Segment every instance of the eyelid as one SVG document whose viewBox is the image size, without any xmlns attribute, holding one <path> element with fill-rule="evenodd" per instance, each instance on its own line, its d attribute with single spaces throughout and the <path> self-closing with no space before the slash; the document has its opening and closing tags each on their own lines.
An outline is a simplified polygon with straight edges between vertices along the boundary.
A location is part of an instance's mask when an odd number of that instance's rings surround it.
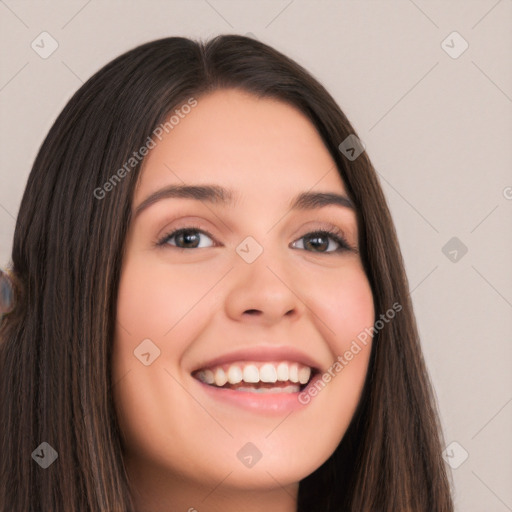
<svg viewBox="0 0 512 512">
<path fill-rule="evenodd" d="M 349 243 L 349 239 L 352 238 L 352 229 L 343 226 L 340 219 L 327 217 L 327 219 L 318 220 L 314 220 L 303 223 L 298 231 L 301 237 L 307 234 L 325 230 L 333 232 L 345 240 L 348 245 L 355 249 L 353 245 Z"/>
</svg>

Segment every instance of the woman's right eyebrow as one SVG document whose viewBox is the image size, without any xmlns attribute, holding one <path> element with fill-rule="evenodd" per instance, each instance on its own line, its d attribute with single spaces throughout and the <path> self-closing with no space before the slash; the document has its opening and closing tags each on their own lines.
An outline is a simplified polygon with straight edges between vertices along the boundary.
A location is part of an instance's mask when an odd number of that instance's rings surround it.
<svg viewBox="0 0 512 512">
<path fill-rule="evenodd" d="M 217 204 L 224 206 L 233 206 L 237 203 L 240 196 L 230 189 L 217 185 L 170 185 L 162 188 L 151 194 L 135 208 L 134 219 L 144 210 L 150 206 L 161 200 L 171 198 L 187 198 Z M 288 206 L 289 210 L 306 210 L 319 209 L 327 206 L 334 205 L 353 210 L 355 210 L 354 204 L 346 195 L 330 192 L 312 192 L 308 191 L 300 193 L 292 199 Z"/>
</svg>

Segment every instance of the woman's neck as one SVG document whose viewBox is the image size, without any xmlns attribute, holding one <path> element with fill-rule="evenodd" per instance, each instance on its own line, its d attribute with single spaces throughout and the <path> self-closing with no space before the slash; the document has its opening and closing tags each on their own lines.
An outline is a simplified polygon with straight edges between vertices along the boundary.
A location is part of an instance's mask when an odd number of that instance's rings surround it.
<svg viewBox="0 0 512 512">
<path fill-rule="evenodd" d="M 242 510 L 246 512 L 297 512 L 298 482 L 283 487 L 272 475 L 268 474 L 268 485 L 262 482 L 257 489 L 244 489 L 233 484 L 236 468 L 216 483 L 210 483 L 192 480 L 182 475 L 171 475 L 153 468 L 143 467 L 139 464 L 135 467 L 127 462 L 127 470 L 136 512 L 238 512 Z"/>
</svg>

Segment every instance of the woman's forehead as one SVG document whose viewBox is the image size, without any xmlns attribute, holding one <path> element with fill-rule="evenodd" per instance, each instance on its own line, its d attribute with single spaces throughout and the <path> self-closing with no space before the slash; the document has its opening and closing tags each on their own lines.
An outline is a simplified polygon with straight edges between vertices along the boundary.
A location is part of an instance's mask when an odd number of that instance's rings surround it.
<svg viewBox="0 0 512 512">
<path fill-rule="evenodd" d="M 196 106 L 185 114 L 179 111 L 173 124 L 150 151 L 143 164 L 137 192 L 140 198 L 167 184 L 184 182 L 188 184 L 199 183 L 216 183 L 244 194 L 282 190 L 284 196 L 290 196 L 312 188 L 319 184 L 321 188 L 334 192 L 345 193 L 345 189 L 333 158 L 311 121 L 297 109 L 285 103 L 269 98 L 261 99 L 247 93 L 236 90 L 221 90 L 199 99 Z"/>
</svg>

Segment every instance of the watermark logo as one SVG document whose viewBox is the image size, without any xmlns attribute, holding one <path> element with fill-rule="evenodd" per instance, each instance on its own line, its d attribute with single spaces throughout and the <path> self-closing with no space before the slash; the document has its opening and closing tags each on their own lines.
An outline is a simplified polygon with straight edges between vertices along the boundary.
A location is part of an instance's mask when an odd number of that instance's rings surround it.
<svg viewBox="0 0 512 512">
<path fill-rule="evenodd" d="M 441 46 L 444 51 L 453 59 L 457 59 L 468 49 L 469 45 L 467 41 L 457 31 L 453 31 L 441 42 Z"/>
<path fill-rule="evenodd" d="M 57 41 L 47 32 L 43 31 L 31 42 L 31 47 L 42 59 L 46 59 L 50 57 L 57 49 L 59 45 Z"/>
<path fill-rule="evenodd" d="M 248 468 L 252 468 L 262 458 L 262 454 L 260 450 L 252 443 L 248 441 L 237 453 L 237 458 Z"/>
<path fill-rule="evenodd" d="M 263 251 L 263 247 L 252 237 L 248 235 L 236 248 L 236 252 L 245 262 L 249 264 L 253 262 L 261 255 Z"/>
<path fill-rule="evenodd" d="M 338 148 L 340 151 L 348 160 L 353 161 L 357 159 L 365 150 L 365 145 L 356 135 L 352 134 L 343 140 L 343 142 L 339 144 Z"/>
<path fill-rule="evenodd" d="M 152 136 L 148 136 L 143 146 L 133 153 L 126 161 L 107 181 L 103 186 L 94 189 L 93 195 L 96 199 L 101 200 L 119 184 L 123 178 L 135 168 L 156 145 L 155 138 L 162 140 L 164 133 L 167 134 L 179 124 L 181 119 L 184 119 L 198 103 L 196 99 L 190 98 L 187 102 L 178 109 L 174 109 L 174 114 L 165 122 L 156 127 L 152 132 Z"/>
<path fill-rule="evenodd" d="M 160 356 L 161 352 L 157 345 L 149 339 L 145 339 L 134 349 L 134 354 L 140 362 L 146 366 L 149 366 Z"/>
<path fill-rule="evenodd" d="M 57 451 L 50 445 L 46 442 L 43 442 L 33 451 L 31 455 L 34 461 L 38 463 L 43 469 L 47 469 L 58 457 Z"/>
<path fill-rule="evenodd" d="M 442 453 L 442 456 L 445 461 L 452 469 L 456 469 L 462 465 L 466 461 L 469 456 L 469 453 L 458 442 L 454 441 L 450 443 Z"/>
<path fill-rule="evenodd" d="M 441 249 L 443 253 L 448 259 L 454 263 L 458 263 L 466 254 L 468 250 L 467 246 L 457 237 L 452 237 Z"/>
<path fill-rule="evenodd" d="M 365 328 L 352 342 L 350 348 L 343 353 L 343 355 L 338 355 L 336 360 L 322 375 L 318 380 L 304 389 L 298 396 L 298 401 L 303 405 L 309 404 L 312 398 L 318 395 L 326 386 L 334 378 L 353 360 L 355 356 L 361 352 L 362 348 L 360 344 L 366 346 L 369 340 L 388 323 L 395 318 L 397 312 L 399 312 L 403 309 L 401 304 L 395 302 L 390 309 L 380 316 L 371 328 Z"/>
</svg>

